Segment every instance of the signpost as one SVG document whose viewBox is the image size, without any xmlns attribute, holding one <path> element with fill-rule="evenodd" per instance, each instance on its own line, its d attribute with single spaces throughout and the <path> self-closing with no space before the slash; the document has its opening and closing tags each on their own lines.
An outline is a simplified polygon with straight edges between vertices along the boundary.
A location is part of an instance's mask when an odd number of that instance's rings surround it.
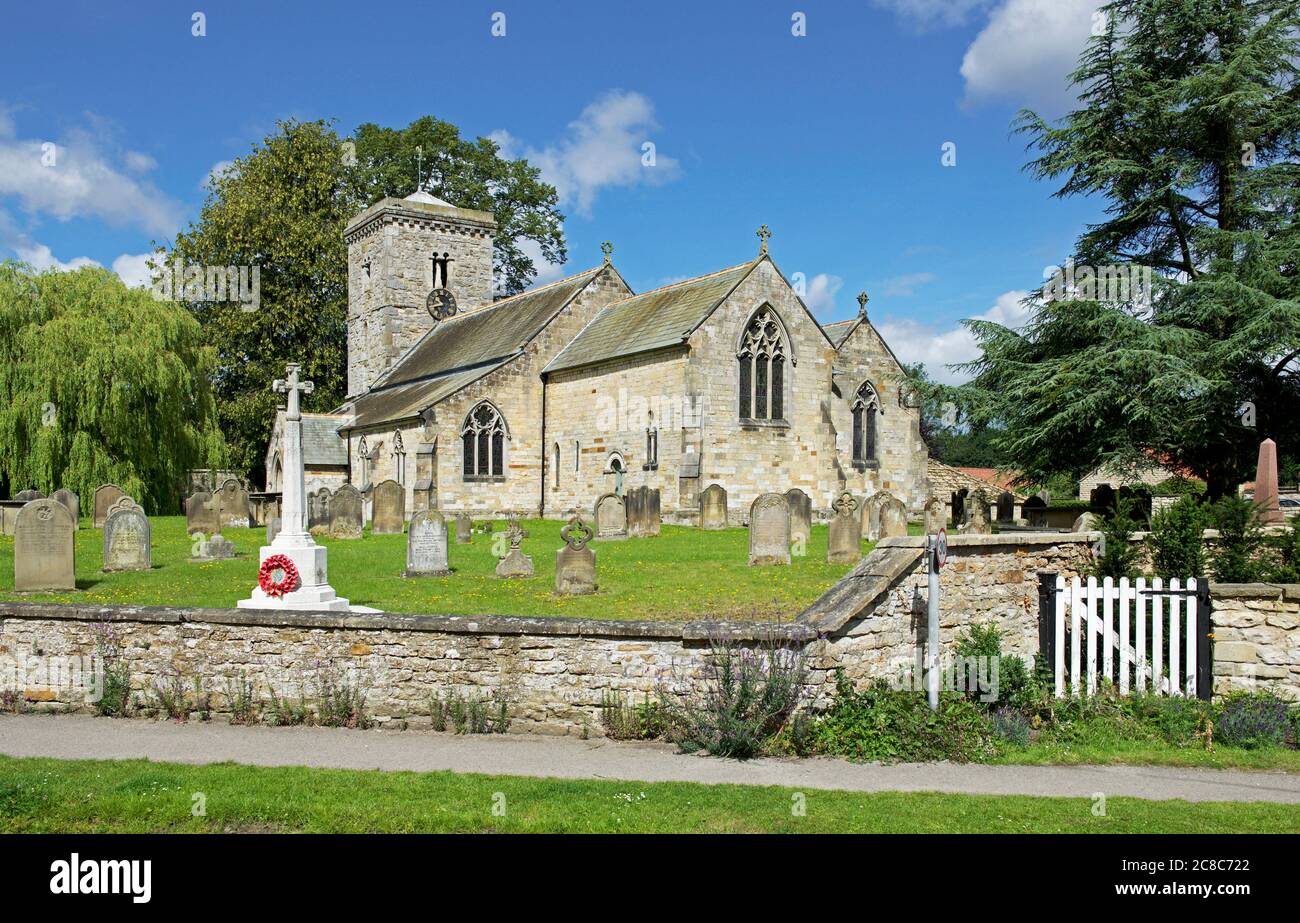
<svg viewBox="0 0 1300 923">
<path fill-rule="evenodd" d="M 947 540 L 946 529 L 941 528 L 938 533 L 927 536 L 928 604 L 927 648 L 926 676 L 929 707 L 937 711 L 939 695 L 940 628 L 939 609 L 940 586 L 939 581 L 939 571 L 946 561 L 947 553 Z"/>
</svg>

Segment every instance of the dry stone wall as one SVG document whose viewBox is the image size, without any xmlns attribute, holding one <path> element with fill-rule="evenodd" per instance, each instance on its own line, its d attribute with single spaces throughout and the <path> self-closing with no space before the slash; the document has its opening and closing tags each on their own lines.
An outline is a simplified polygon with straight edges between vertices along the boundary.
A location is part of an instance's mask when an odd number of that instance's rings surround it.
<svg viewBox="0 0 1300 923">
<path fill-rule="evenodd" d="M 1212 584 L 1214 649 L 1214 689 L 1217 694 L 1238 690 L 1269 689 L 1286 698 L 1300 701 L 1300 586 L 1268 584 Z"/>
</svg>

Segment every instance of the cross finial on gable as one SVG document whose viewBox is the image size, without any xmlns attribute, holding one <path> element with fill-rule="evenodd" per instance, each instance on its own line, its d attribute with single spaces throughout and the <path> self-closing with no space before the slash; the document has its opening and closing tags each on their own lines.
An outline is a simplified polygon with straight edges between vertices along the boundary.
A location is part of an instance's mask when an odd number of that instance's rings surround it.
<svg viewBox="0 0 1300 923">
<path fill-rule="evenodd" d="M 857 296 L 857 302 L 859 306 L 859 316 L 863 318 L 867 316 L 866 306 L 869 300 L 868 294 L 864 291 L 860 291 Z"/>
<path fill-rule="evenodd" d="M 613 250 L 613 244 L 607 240 L 601 244 L 601 249 L 603 256 L 604 265 L 611 265 L 612 261 L 611 257 Z"/>
<path fill-rule="evenodd" d="M 760 240 L 760 255 L 765 255 L 768 251 L 768 239 L 773 235 L 766 224 L 762 224 L 756 233 Z"/>
</svg>

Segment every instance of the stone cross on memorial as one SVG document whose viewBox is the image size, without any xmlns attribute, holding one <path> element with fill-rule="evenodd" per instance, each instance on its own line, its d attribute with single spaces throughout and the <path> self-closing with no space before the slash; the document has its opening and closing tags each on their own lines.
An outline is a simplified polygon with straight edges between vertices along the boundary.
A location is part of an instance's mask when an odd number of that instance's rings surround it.
<svg viewBox="0 0 1300 923">
<path fill-rule="evenodd" d="M 305 474 L 302 455 L 300 394 L 311 394 L 314 390 L 314 383 L 310 381 L 299 381 L 300 365 L 291 362 L 287 367 L 287 379 L 274 379 L 272 387 L 275 392 L 287 393 L 287 405 L 283 438 L 284 463 L 282 489 L 281 532 L 293 533 L 306 531 Z"/>
</svg>

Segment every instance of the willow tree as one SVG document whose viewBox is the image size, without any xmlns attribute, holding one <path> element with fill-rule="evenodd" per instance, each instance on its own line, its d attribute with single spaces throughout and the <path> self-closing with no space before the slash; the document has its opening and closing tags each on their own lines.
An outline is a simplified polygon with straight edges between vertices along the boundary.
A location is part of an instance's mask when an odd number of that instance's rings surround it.
<svg viewBox="0 0 1300 923">
<path fill-rule="evenodd" d="M 215 365 L 214 351 L 203 346 L 200 326 L 181 305 L 155 298 L 145 289 L 128 289 L 113 273 L 97 268 L 35 273 L 24 265 L 9 261 L 0 264 L 0 475 L 10 494 L 30 487 L 49 493 L 64 486 L 77 492 L 85 504 L 99 485 L 114 482 L 151 512 L 175 512 L 192 468 L 224 465 L 225 447 L 218 428 L 209 378 Z"/>
<path fill-rule="evenodd" d="M 1000 425 L 998 442 L 1007 463 L 1035 482 L 1057 472 L 1079 474 L 1101 463 L 1123 466 L 1156 459 L 1196 472 L 1214 496 L 1226 494 L 1252 471 L 1260 439 L 1272 437 L 1287 456 L 1300 451 L 1300 150 L 1300 9 L 1294 0 L 1117 0 L 1104 6 L 1102 23 L 1071 78 L 1083 105 L 1056 124 L 1025 111 L 1017 124 L 1040 155 L 1027 166 L 1033 176 L 1060 181 L 1057 197 L 1089 197 L 1105 208 L 1101 220 L 1085 229 L 1070 257 L 1090 272 L 1151 274 L 1151 298 L 1133 298 L 1141 286 L 1103 295 L 1086 285 L 1053 285 L 1026 329 L 1013 331 L 989 321 L 968 321 L 983 351 L 972 365 L 977 410 Z"/>
</svg>

